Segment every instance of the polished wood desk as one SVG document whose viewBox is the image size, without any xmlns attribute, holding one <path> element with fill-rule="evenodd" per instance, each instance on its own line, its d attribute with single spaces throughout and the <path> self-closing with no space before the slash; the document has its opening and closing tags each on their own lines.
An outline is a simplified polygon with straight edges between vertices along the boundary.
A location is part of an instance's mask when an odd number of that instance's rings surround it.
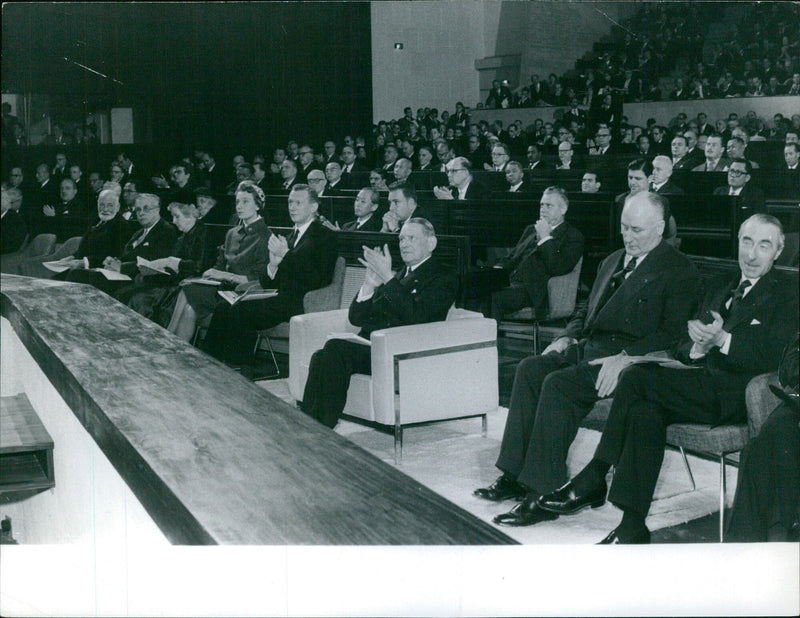
<svg viewBox="0 0 800 618">
<path fill-rule="evenodd" d="M 21 342 L 167 538 L 174 544 L 240 544 L 263 545 L 302 544 L 509 544 L 515 541 L 378 459 L 96 289 L 82 285 L 5 275 L 1 276 L 0 309 Z M 59 435 L 53 435 L 58 457 L 70 456 L 58 451 Z"/>
</svg>

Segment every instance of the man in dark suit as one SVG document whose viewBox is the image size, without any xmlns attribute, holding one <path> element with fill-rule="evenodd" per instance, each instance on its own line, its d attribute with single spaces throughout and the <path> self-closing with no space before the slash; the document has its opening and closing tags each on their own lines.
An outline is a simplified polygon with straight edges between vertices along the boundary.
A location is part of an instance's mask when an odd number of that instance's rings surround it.
<svg viewBox="0 0 800 618">
<path fill-rule="evenodd" d="M 577 311 L 567 327 L 567 334 L 551 343 L 542 355 L 525 359 L 517 367 L 500 455 L 496 465 L 504 473 L 492 486 L 476 490 L 476 496 L 489 500 L 522 499 L 510 512 L 497 516 L 494 521 L 503 525 L 525 526 L 558 517 L 537 507 L 536 498 L 560 487 L 566 479 L 566 458 L 569 446 L 577 432 L 579 423 L 597 400 L 612 395 L 621 371 L 629 364 L 628 357 L 669 348 L 681 335 L 686 321 L 695 309 L 700 283 L 698 273 L 690 261 L 663 240 L 665 208 L 664 197 L 643 191 L 630 198 L 622 212 L 621 229 L 625 247 L 613 253 L 601 263 L 586 306 Z"/>
<path fill-rule="evenodd" d="M 395 183 L 390 186 L 388 195 L 389 209 L 382 217 L 382 226 L 380 231 L 386 233 L 398 233 L 406 222 L 413 217 L 419 217 L 428 218 L 425 213 L 418 207 L 416 199 L 416 192 L 413 186 L 408 183 Z"/>
<path fill-rule="evenodd" d="M 388 247 L 384 245 L 383 249 L 365 247 L 362 262 L 367 268 L 365 280 L 350 308 L 348 319 L 353 325 L 361 327 L 359 335 L 368 340 L 373 331 L 391 327 L 432 322 L 444 320 L 455 299 L 458 285 L 455 273 L 442 268 L 432 255 L 437 241 L 434 228 L 425 218 L 412 218 L 404 224 L 399 236 L 400 250 L 405 267 L 394 274 Z M 310 361 L 308 378 L 300 407 L 305 413 L 331 428 L 335 426 L 344 407 L 351 376 L 356 373 L 371 375 L 371 349 L 367 344 L 331 338 L 320 351 L 315 352 Z"/>
<path fill-rule="evenodd" d="M 488 192 L 485 187 L 473 179 L 472 172 L 472 166 L 469 160 L 464 157 L 457 157 L 447 163 L 446 172 L 450 185 L 450 187 L 435 186 L 433 190 L 434 194 L 438 199 L 457 200 L 467 200 L 482 199 L 488 196 Z"/>
<path fill-rule="evenodd" d="M 289 238 L 273 235 L 269 239 L 269 263 L 266 275 L 261 278 L 260 285 L 266 289 L 277 289 L 278 295 L 270 298 L 242 302 L 232 305 L 223 299 L 216 305 L 203 346 L 210 355 L 236 366 L 242 366 L 243 372 L 247 373 L 258 331 L 272 327 L 304 312 L 303 299 L 307 292 L 330 284 L 337 257 L 336 235 L 318 220 L 319 197 L 308 185 L 300 184 L 293 187 L 288 198 L 289 215 L 295 227 Z"/>
<path fill-rule="evenodd" d="M 565 191 L 559 187 L 552 186 L 545 189 L 541 197 L 539 213 L 540 217 L 535 224 L 527 226 L 512 253 L 501 262 L 501 266 L 510 271 L 509 280 L 511 285 L 492 294 L 492 317 L 498 321 L 507 314 L 528 306 L 533 307 L 537 318 L 547 314 L 547 282 L 550 277 L 567 274 L 573 269 L 583 254 L 584 240 L 583 234 L 564 220 L 570 202 Z"/>
<path fill-rule="evenodd" d="M 671 142 L 672 167 L 673 171 L 678 170 L 690 170 L 698 164 L 698 161 L 688 156 L 688 141 L 685 135 L 675 135 Z"/>
<path fill-rule="evenodd" d="M 60 189 L 51 177 L 49 165 L 42 163 L 36 167 L 35 176 L 36 182 L 31 191 L 27 191 L 25 196 L 20 213 L 23 217 L 31 237 L 41 233 L 43 220 L 43 207 L 54 204 L 59 200 Z"/>
<path fill-rule="evenodd" d="M 505 175 L 506 180 L 509 186 L 508 192 L 513 193 L 530 193 L 532 189 L 524 180 L 523 170 L 521 164 L 516 161 L 509 161 L 506 166 Z"/>
<path fill-rule="evenodd" d="M 177 236 L 177 231 L 174 226 L 161 218 L 160 207 L 160 199 L 156 194 L 139 193 L 136 199 L 135 208 L 136 220 L 141 227 L 126 243 L 120 256 L 107 255 L 101 264 L 102 268 L 120 273 L 133 279 L 139 271 L 137 264 L 138 256 L 151 261 L 170 256 Z M 71 269 L 66 280 L 83 283 L 89 283 L 111 295 L 126 282 L 117 280 L 110 280 L 98 271 Z"/>
<path fill-rule="evenodd" d="M 673 169 L 672 161 L 668 156 L 660 155 L 653 158 L 652 165 L 653 168 L 649 190 L 652 192 L 664 195 L 676 194 L 681 195 L 685 194 L 682 188 L 671 180 Z"/>
<path fill-rule="evenodd" d="M 2 189 L 0 224 L 0 254 L 12 253 L 21 249 L 27 235 L 27 229 L 23 218 L 11 207 L 15 197 L 21 199 L 21 194 L 19 190 L 15 188 Z"/>
<path fill-rule="evenodd" d="M 615 150 L 611 144 L 611 130 L 607 127 L 599 127 L 595 136 L 595 147 L 589 150 L 589 155 L 594 157 L 601 156 L 610 156 L 616 154 Z"/>
<path fill-rule="evenodd" d="M 377 216 L 376 212 L 379 206 L 379 193 L 370 187 L 359 190 L 354 203 L 354 212 L 356 219 L 346 223 L 341 226 L 341 230 L 346 231 L 361 231 L 380 232 L 383 224 L 381 218 Z"/>
<path fill-rule="evenodd" d="M 352 174 L 355 172 L 364 172 L 369 171 L 356 157 L 355 151 L 353 147 L 346 144 L 342 149 L 341 153 L 342 163 L 342 180 L 347 183 L 347 186 L 351 188 L 358 188 L 353 186 Z"/>
<path fill-rule="evenodd" d="M 736 216 L 737 222 L 744 220 L 753 214 L 766 212 L 764 192 L 750 183 L 751 175 L 750 162 L 743 158 L 739 158 L 731 161 L 727 170 L 728 185 L 715 188 L 713 195 L 726 195 L 735 196 Z"/>
<path fill-rule="evenodd" d="M 93 225 L 84 233 L 77 251 L 61 261 L 72 269 L 86 269 L 100 267 L 108 256 L 119 257 L 123 254 L 127 241 L 131 238 L 135 225 L 121 216 L 119 198 L 115 191 L 108 189 L 102 190 L 97 200 L 97 215 L 100 221 Z M 55 276 L 56 279 L 67 280 L 69 276 L 69 270 Z"/>
<path fill-rule="evenodd" d="M 708 136 L 705 147 L 705 162 L 691 169 L 692 171 L 699 172 L 726 171 L 730 160 L 723 156 L 725 152 L 725 146 L 724 139 L 719 133 Z"/>
<path fill-rule="evenodd" d="M 605 474 L 615 465 L 614 479 L 608 499 L 624 511 L 622 522 L 601 543 L 649 543 L 650 535 L 645 522 L 663 458 L 667 426 L 674 423 L 735 424 L 746 422 L 745 388 L 753 376 L 777 370 L 782 349 L 798 329 L 797 282 L 771 268 L 785 245 L 782 224 L 771 215 L 757 214 L 744 221 L 739 231 L 739 264 L 741 272 L 732 277 L 724 275 L 711 282 L 696 319 L 688 321 L 688 329 L 674 352 L 676 359 L 699 369 L 687 370 L 644 365 L 631 368 L 620 380 L 602 438 L 589 465 L 568 484 L 538 501 L 541 509 L 567 515 L 591 503 L 596 506 L 604 502 L 606 495 Z"/>
<path fill-rule="evenodd" d="M 287 158 L 281 164 L 280 169 L 281 183 L 278 188 L 289 191 L 292 189 L 295 184 L 299 183 L 297 163 L 291 159 Z"/>
<path fill-rule="evenodd" d="M 325 193 L 326 196 L 338 196 L 342 195 L 342 191 L 349 188 L 343 179 L 342 174 L 342 165 L 337 161 L 332 161 L 327 163 L 324 171 L 327 182 Z"/>
<path fill-rule="evenodd" d="M 57 242 L 62 243 L 72 237 L 81 235 L 85 230 L 89 221 L 88 213 L 82 201 L 77 194 L 77 184 L 70 178 L 63 178 L 60 182 L 60 199 L 43 207 L 42 231 L 56 234 Z"/>
<path fill-rule="evenodd" d="M 527 169 L 532 170 L 532 175 L 535 176 L 552 174 L 554 167 L 549 163 L 541 158 L 541 152 L 540 147 L 536 144 L 529 144 L 527 148 Z"/>
</svg>

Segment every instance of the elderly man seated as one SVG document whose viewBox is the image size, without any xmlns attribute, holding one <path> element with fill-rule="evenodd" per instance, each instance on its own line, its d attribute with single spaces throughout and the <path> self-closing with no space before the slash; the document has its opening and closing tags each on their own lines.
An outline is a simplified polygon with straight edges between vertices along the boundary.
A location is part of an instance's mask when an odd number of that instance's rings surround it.
<svg viewBox="0 0 800 618">
<path fill-rule="evenodd" d="M 385 328 L 444 320 L 455 299 L 458 285 L 456 274 L 438 264 L 433 254 L 437 243 L 434 227 L 425 219 L 414 217 L 405 222 L 399 234 L 400 253 L 405 266 L 396 272 L 392 271 L 391 257 L 387 245 L 382 248 L 364 248 L 364 256 L 358 260 L 367 268 L 365 280 L 350 308 L 348 319 L 353 325 L 361 327 L 360 336 L 368 340 L 372 331 Z M 336 425 L 345 405 L 350 378 L 355 373 L 371 375 L 371 348 L 365 343 L 339 339 L 331 339 L 312 356 L 301 408 L 306 413 L 331 428 Z"/>
<path fill-rule="evenodd" d="M 695 318 L 687 321 L 683 337 L 673 351 L 676 358 L 696 369 L 689 371 L 646 364 L 629 368 L 620 378 L 608 420 L 593 459 L 571 482 L 537 500 L 538 508 L 549 514 L 571 514 L 587 506 L 600 506 L 606 499 L 606 473 L 615 466 L 614 479 L 608 498 L 624 512 L 621 523 L 600 544 L 649 544 L 650 534 L 645 522 L 663 459 L 667 426 L 674 423 L 699 423 L 717 425 L 743 423 L 746 419 L 745 390 L 750 379 L 759 374 L 777 370 L 783 347 L 798 330 L 798 292 L 790 277 L 771 268 L 785 246 L 782 224 L 771 215 L 755 214 L 742 224 L 739 231 L 739 272 L 734 277 L 723 275 L 710 282 L 705 298 Z"/>
<path fill-rule="evenodd" d="M 539 219 L 525 229 L 512 253 L 501 261 L 500 266 L 509 270 L 510 286 L 492 294 L 492 318 L 499 320 L 505 315 L 528 306 L 533 307 L 536 317 L 544 317 L 547 312 L 547 283 L 550 277 L 568 274 L 573 269 L 583 254 L 584 238 L 581 232 L 565 221 L 565 216 L 569 206 L 569 200 L 565 191 L 561 187 L 551 186 L 543 192 L 539 206 Z"/>
</svg>

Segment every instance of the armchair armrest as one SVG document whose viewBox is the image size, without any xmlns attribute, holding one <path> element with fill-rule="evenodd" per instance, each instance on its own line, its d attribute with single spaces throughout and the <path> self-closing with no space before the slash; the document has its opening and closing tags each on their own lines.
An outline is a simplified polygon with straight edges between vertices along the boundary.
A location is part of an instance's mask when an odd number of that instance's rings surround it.
<svg viewBox="0 0 800 618">
<path fill-rule="evenodd" d="M 774 409 L 782 402 L 770 389 L 770 385 L 779 386 L 777 371 L 759 375 L 750 380 L 746 389 L 747 420 L 751 439 L 757 436 L 764 422 Z"/>
<path fill-rule="evenodd" d="M 303 393 L 308 374 L 310 359 L 314 352 L 323 347 L 330 333 L 335 332 L 358 332 L 359 329 L 348 322 L 348 309 L 338 309 L 336 310 L 303 314 L 292 317 L 289 324 L 289 351 L 290 357 L 289 386 L 292 396 L 297 400 L 302 400 Z"/>
<path fill-rule="evenodd" d="M 498 404 L 496 325 L 494 320 L 479 317 L 452 319 L 440 322 L 383 329 L 372 333 L 372 390 L 375 420 L 384 424 L 395 424 L 395 392 L 397 388 L 403 424 L 484 413 L 496 408 Z"/>
</svg>

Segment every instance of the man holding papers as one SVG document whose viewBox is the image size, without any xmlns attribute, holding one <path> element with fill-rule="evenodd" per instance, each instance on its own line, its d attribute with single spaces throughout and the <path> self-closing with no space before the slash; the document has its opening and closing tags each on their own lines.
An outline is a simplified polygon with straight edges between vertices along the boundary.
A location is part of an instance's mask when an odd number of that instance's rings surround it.
<svg viewBox="0 0 800 618">
<path fill-rule="evenodd" d="M 781 223 L 771 215 L 755 214 L 742 224 L 739 231 L 739 264 L 742 271 L 733 278 L 726 276 L 711 282 L 697 318 L 689 320 L 683 342 L 675 348 L 675 357 L 694 369 L 682 370 L 647 364 L 631 367 L 620 377 L 607 423 L 593 459 L 575 478 L 561 488 L 538 499 L 539 508 L 558 514 L 570 514 L 589 506 L 600 506 L 606 499 L 606 475 L 612 465 L 616 468 L 608 500 L 623 510 L 622 522 L 600 544 L 649 543 L 650 534 L 645 522 L 663 459 L 667 426 L 674 423 L 699 423 L 717 425 L 744 423 L 746 419 L 745 390 L 750 379 L 759 374 L 777 370 L 782 348 L 798 330 L 798 303 L 797 282 L 771 268 L 785 245 Z"/>
<path fill-rule="evenodd" d="M 391 259 L 387 245 L 381 249 L 364 247 L 364 257 L 358 260 L 367 268 L 365 280 L 350 308 L 348 319 L 353 325 L 361 327 L 360 336 L 367 340 L 373 331 L 390 327 L 446 320 L 447 312 L 455 300 L 458 286 L 456 274 L 441 267 L 432 255 L 437 243 L 434 227 L 425 219 L 412 217 L 401 228 L 399 236 L 400 252 L 405 266 L 396 273 L 392 271 Z M 331 428 L 335 426 L 344 407 L 351 376 L 356 373 L 371 374 L 371 348 L 367 345 L 350 340 L 329 339 L 323 348 L 312 355 L 301 410 Z"/>
</svg>

